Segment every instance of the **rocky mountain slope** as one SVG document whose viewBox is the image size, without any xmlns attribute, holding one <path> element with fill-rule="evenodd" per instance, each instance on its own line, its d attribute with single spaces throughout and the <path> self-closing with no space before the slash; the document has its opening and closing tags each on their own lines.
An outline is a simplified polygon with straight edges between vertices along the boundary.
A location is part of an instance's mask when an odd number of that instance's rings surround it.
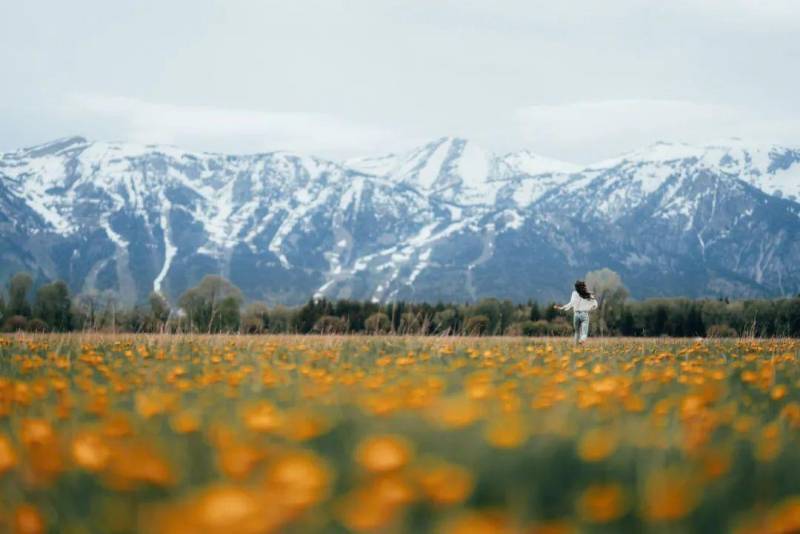
<svg viewBox="0 0 800 534">
<path fill-rule="evenodd" d="M 155 289 L 174 299 L 206 274 L 221 273 L 242 288 L 248 298 L 296 305 L 314 295 L 336 298 L 442 300 L 464 301 L 490 296 L 519 300 L 565 298 L 574 279 L 587 271 L 606 266 L 618 271 L 635 297 L 666 295 L 778 296 L 800 293 L 800 150 L 732 141 L 716 147 L 660 143 L 618 158 L 585 167 L 549 159 L 527 152 L 495 155 L 464 139 L 441 138 L 407 153 L 339 162 L 281 152 L 241 155 L 188 152 L 173 147 L 100 142 L 75 137 L 0 155 L 0 279 L 24 268 L 42 279 L 65 279 L 74 292 L 114 291 L 124 303 L 142 302 Z"/>
</svg>

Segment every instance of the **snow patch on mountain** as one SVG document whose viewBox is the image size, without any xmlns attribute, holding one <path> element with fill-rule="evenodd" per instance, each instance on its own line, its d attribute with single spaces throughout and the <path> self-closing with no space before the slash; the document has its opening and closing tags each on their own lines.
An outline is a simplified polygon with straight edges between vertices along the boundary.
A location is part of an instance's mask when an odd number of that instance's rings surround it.
<svg viewBox="0 0 800 534">
<path fill-rule="evenodd" d="M 515 174 L 520 175 L 535 176 L 547 174 L 568 174 L 578 172 L 582 170 L 582 166 L 538 155 L 526 150 L 510 153 L 502 158 L 510 171 Z"/>
<path fill-rule="evenodd" d="M 721 143 L 697 146 L 681 143 L 660 142 L 645 148 L 589 166 L 587 171 L 607 172 L 611 170 L 623 170 L 630 173 L 635 173 L 644 191 L 653 192 L 671 175 L 683 171 L 694 173 L 705 171 L 741 179 L 769 194 L 800 199 L 800 150 L 768 144 L 750 143 L 737 139 L 731 139 Z"/>
<path fill-rule="evenodd" d="M 178 249 L 172 241 L 169 220 L 170 211 L 172 207 L 171 203 L 161 190 L 159 194 L 159 198 L 161 202 L 160 224 L 163 236 L 164 256 L 164 261 L 160 270 L 153 282 L 153 291 L 157 293 L 162 293 L 162 285 Z"/>
<path fill-rule="evenodd" d="M 395 154 L 373 158 L 361 158 L 350 160 L 345 163 L 348 168 L 367 174 L 382 176 L 396 183 L 404 183 L 440 200 L 458 206 L 491 206 L 495 204 L 500 191 L 509 187 L 516 190 L 513 197 L 523 205 L 531 204 L 550 184 L 565 180 L 567 174 L 578 171 L 580 166 L 546 158 L 524 151 L 498 156 L 467 140 L 456 138 L 445 137 L 403 154 Z M 531 177 L 539 177 L 538 181 Z"/>
</svg>

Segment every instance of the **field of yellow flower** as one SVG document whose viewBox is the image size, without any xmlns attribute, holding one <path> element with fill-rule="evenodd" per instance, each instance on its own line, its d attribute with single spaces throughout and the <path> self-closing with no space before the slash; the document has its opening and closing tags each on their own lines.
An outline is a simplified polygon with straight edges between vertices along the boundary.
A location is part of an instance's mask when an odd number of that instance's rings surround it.
<svg viewBox="0 0 800 534">
<path fill-rule="evenodd" d="M 793 532 L 800 528 L 800 341 L 597 340 L 579 349 L 562 340 L 374 337 L 177 337 L 99 336 L 15 336 L 0 338 L 0 532 L 234 534 L 333 532 L 435 532 L 446 534 L 593 532 Z"/>
</svg>

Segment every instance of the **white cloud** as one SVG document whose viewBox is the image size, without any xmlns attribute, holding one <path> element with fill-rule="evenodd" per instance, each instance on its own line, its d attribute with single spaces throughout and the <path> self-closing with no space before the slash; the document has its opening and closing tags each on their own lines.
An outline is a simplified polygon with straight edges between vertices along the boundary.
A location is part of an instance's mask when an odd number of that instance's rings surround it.
<svg viewBox="0 0 800 534">
<path fill-rule="evenodd" d="M 511 125 L 504 117 L 497 117 L 494 123 L 462 132 L 381 128 L 331 114 L 303 112 L 270 112 L 215 107 L 162 104 L 129 97 L 83 94 L 69 97 L 61 112 L 68 121 L 73 120 L 73 130 L 94 138 L 170 144 L 189 149 L 234 153 L 285 150 L 340 159 L 405 149 L 425 142 L 440 135 L 465 135 L 494 150 L 525 148 L 541 154 L 579 163 L 592 163 L 660 141 L 703 143 L 734 137 L 757 142 L 775 142 L 796 146 L 800 137 L 800 119 L 795 115 L 768 117 L 742 108 L 683 100 L 651 99 L 589 100 L 549 105 L 530 105 L 513 111 Z"/>
<path fill-rule="evenodd" d="M 281 2 L 224 1 L 112 2 L 105 0 L 79 0 L 75 2 L 5 2 L 0 24 L 0 62 L 5 83 L 0 84 L 0 151 L 76 133 L 99 139 L 130 139 L 236 152 L 282 148 L 333 155 L 371 153 L 398 146 L 394 139 L 427 138 L 442 135 L 465 135 L 499 151 L 525 147 L 552 155 L 586 160 L 637 147 L 654 137 L 746 136 L 769 129 L 796 132 L 800 45 L 800 0 L 575 0 L 561 3 L 548 0 L 349 1 L 345 3 L 316 0 Z M 509 119 L 512 115 L 523 128 L 525 143 Z"/>
<path fill-rule="evenodd" d="M 760 115 L 741 108 L 680 100 L 626 99 L 620 100 L 581 101 L 554 105 L 532 105 L 517 110 L 514 117 L 526 145 L 541 153 L 587 163 L 622 153 L 659 141 L 698 143 L 713 141 L 728 137 L 737 137 L 760 142 L 779 142 L 795 144 L 800 136 L 800 119 L 789 116 L 777 118 Z"/>
<path fill-rule="evenodd" d="M 269 112 L 240 109 L 155 103 L 128 97 L 83 94 L 70 97 L 62 111 L 68 116 L 100 126 L 96 132 L 87 132 L 90 136 L 107 137 L 113 131 L 112 138 L 143 143 L 166 143 L 192 149 L 237 152 L 283 150 L 326 155 L 344 155 L 359 154 L 366 150 L 380 150 L 397 138 L 396 134 L 390 130 L 353 122 L 330 114 L 307 112 Z"/>
<path fill-rule="evenodd" d="M 768 31 L 778 25 L 782 28 L 798 26 L 798 4 L 796 0 L 674 0 L 667 4 L 667 8 L 680 13 L 696 14 L 707 17 L 720 25 L 732 23 L 738 23 L 751 29 Z"/>
</svg>

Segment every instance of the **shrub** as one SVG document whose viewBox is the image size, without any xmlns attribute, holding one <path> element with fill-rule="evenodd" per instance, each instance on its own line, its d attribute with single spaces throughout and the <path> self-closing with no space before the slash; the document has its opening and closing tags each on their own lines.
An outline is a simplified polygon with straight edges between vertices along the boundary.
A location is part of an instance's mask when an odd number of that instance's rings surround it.
<svg viewBox="0 0 800 534">
<path fill-rule="evenodd" d="M 519 321 L 512 324 L 506 329 L 505 334 L 512 336 L 521 336 L 534 337 L 550 335 L 552 328 L 551 323 L 542 319 L 534 321 L 530 320 Z"/>
<path fill-rule="evenodd" d="M 47 332 L 50 328 L 46 322 L 38 318 L 34 318 L 27 322 L 26 330 L 30 332 Z"/>
<path fill-rule="evenodd" d="M 552 322 L 550 326 L 550 335 L 557 336 L 570 336 L 574 334 L 574 328 L 565 318 L 559 317 Z"/>
<path fill-rule="evenodd" d="M 522 321 L 513 323 L 506 328 L 504 334 L 508 336 L 519 336 L 524 335 L 523 332 L 525 323 L 529 322 L 531 321 Z"/>
<path fill-rule="evenodd" d="M 285 307 L 279 305 L 271 310 L 269 317 L 269 331 L 273 333 L 287 333 L 294 330 L 293 323 L 293 318 L 292 311 Z"/>
<path fill-rule="evenodd" d="M 380 312 L 376 312 L 368 317 L 365 322 L 365 329 L 367 333 L 374 334 L 381 334 L 389 332 L 391 328 L 391 322 L 389 317 L 387 314 Z"/>
<path fill-rule="evenodd" d="M 479 336 L 484 334 L 488 328 L 490 323 L 489 318 L 483 315 L 477 315 L 470 317 L 465 321 L 464 328 L 464 333 L 467 335 Z"/>
<path fill-rule="evenodd" d="M 314 324 L 312 331 L 321 334 L 336 334 L 345 333 L 348 328 L 348 323 L 344 318 L 328 315 L 319 318 Z"/>
<path fill-rule="evenodd" d="M 446 333 L 451 334 L 457 330 L 459 321 L 459 317 L 457 311 L 451 307 L 434 314 L 432 322 L 436 332 L 442 334 Z"/>
<path fill-rule="evenodd" d="M 542 319 L 535 321 L 523 321 L 512 325 L 514 332 L 518 331 L 520 332 L 509 335 L 522 335 L 530 337 L 551 336 L 570 336 L 573 332 L 572 326 L 563 318 L 558 318 L 553 321 L 549 321 Z"/>
<path fill-rule="evenodd" d="M 418 318 L 416 314 L 410 312 L 402 313 L 399 329 L 400 334 L 417 334 L 421 331 L 421 326 Z"/>
<path fill-rule="evenodd" d="M 4 324 L 4 330 L 10 332 L 15 332 L 22 331 L 26 330 L 28 321 L 24 316 L 18 315 L 13 315 L 6 320 Z"/>
<path fill-rule="evenodd" d="M 534 321 L 529 321 L 525 323 L 523 333 L 525 336 L 534 337 L 541 336 L 550 335 L 551 329 L 551 323 L 545 320 L 541 319 Z"/>
<path fill-rule="evenodd" d="M 244 312 L 241 316 L 241 332 L 248 334 L 262 334 L 269 328 L 269 313 L 266 304 L 259 302 L 254 302 L 247 306 Z"/>
<path fill-rule="evenodd" d="M 715 338 L 732 337 L 738 337 L 738 334 L 736 330 L 727 324 L 715 324 L 707 327 L 707 337 Z"/>
<path fill-rule="evenodd" d="M 259 317 L 249 316 L 246 315 L 242 317 L 240 326 L 242 333 L 247 334 L 254 334 L 252 335 L 262 334 L 266 329 L 262 321 Z"/>
</svg>

